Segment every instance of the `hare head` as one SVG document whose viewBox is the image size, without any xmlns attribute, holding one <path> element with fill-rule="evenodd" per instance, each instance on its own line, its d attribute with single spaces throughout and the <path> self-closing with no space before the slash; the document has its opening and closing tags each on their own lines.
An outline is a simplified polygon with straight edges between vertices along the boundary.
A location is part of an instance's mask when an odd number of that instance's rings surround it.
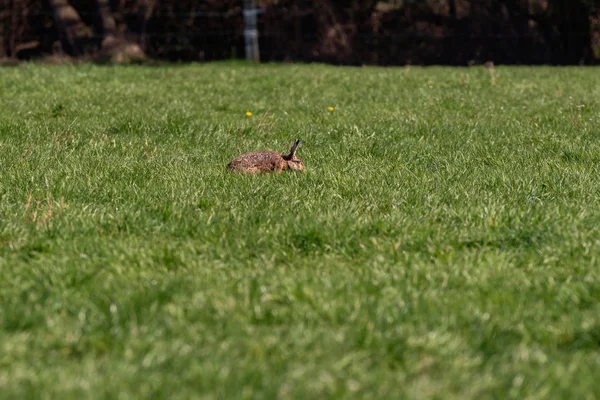
<svg viewBox="0 0 600 400">
<path fill-rule="evenodd" d="M 298 138 L 294 143 L 291 149 L 289 154 L 285 155 L 283 155 L 283 159 L 287 162 L 288 168 L 293 170 L 300 171 L 304 171 L 304 165 L 302 161 L 296 155 L 296 151 L 300 141 Z"/>
</svg>

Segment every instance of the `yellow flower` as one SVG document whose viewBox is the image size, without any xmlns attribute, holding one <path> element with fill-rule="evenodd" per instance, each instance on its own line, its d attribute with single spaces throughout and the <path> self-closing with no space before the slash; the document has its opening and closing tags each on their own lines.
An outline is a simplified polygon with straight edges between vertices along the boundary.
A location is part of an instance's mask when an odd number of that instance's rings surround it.
<svg viewBox="0 0 600 400">
<path fill-rule="evenodd" d="M 329 106 L 328 109 L 329 111 L 333 111 L 336 109 L 332 106 Z"/>
<path fill-rule="evenodd" d="M 253 115 L 252 112 L 248 111 L 247 110 L 246 115 L 247 117 L 251 117 Z"/>
</svg>

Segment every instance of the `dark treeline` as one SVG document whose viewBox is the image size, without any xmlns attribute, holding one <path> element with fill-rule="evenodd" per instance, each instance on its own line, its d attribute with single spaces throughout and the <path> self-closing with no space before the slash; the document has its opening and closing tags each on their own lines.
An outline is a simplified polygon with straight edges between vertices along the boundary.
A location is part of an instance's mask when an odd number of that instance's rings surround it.
<svg viewBox="0 0 600 400">
<path fill-rule="evenodd" d="M 600 60 L 600 0 L 257 0 L 257 4 L 263 11 L 258 17 L 260 56 L 263 61 L 314 61 L 356 65 L 365 64 L 393 65 L 398 64 L 442 64 L 463 65 L 490 61 L 503 64 L 594 64 Z M 123 62 L 141 60 L 146 58 L 189 61 L 244 58 L 244 22 L 242 0 L 0 0 L 0 59 L 26 59 L 46 57 L 70 57 Z"/>
</svg>

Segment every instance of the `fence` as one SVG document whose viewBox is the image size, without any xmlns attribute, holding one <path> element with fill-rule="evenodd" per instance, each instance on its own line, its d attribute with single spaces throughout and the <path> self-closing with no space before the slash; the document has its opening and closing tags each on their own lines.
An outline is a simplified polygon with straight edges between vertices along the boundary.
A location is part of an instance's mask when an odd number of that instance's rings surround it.
<svg viewBox="0 0 600 400">
<path fill-rule="evenodd" d="M 157 1 L 149 10 L 137 7 L 141 1 L 123 0 L 120 6 L 112 10 L 119 34 L 128 40 L 139 44 L 150 58 L 169 60 L 198 61 L 248 57 L 255 60 L 270 61 L 311 61 L 358 65 L 363 64 L 395 65 L 402 64 L 442 64 L 463 65 L 489 61 L 512 64 L 560 64 L 597 63 L 600 58 L 600 14 L 589 6 L 584 13 L 567 13 L 571 20 L 561 20 L 549 11 L 529 15 L 510 11 L 501 0 L 487 0 L 489 7 L 477 10 L 468 6 L 470 0 L 393 1 L 383 8 L 380 2 L 371 1 L 372 7 L 335 6 L 336 1 L 240 1 Z M 35 58 L 68 51 L 63 44 L 50 7 L 43 1 L 0 0 L 0 36 L 1 42 L 0 57 L 24 59 Z M 104 35 L 97 27 L 97 11 L 85 5 L 90 2 L 71 0 L 82 22 L 88 30 L 82 52 L 93 54 L 101 45 Z M 549 0 L 535 0 L 547 9 Z M 453 10 L 444 4 L 453 4 Z"/>
</svg>

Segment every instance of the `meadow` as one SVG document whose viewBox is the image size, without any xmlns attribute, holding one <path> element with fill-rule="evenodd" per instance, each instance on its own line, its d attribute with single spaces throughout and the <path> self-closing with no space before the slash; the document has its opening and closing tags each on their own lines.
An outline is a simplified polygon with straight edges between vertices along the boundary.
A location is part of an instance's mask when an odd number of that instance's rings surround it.
<svg viewBox="0 0 600 400">
<path fill-rule="evenodd" d="M 600 129 L 598 68 L 506 67 L 353 68 L 316 65 L 255 65 L 229 63 L 159 66 L 30 65 L 0 69 L 0 398 L 373 398 L 461 398 L 592 398 L 600 392 Z M 269 150 L 287 152 L 296 137 L 307 172 L 248 176 L 225 171 L 226 163 L 244 151 Z"/>
</svg>

